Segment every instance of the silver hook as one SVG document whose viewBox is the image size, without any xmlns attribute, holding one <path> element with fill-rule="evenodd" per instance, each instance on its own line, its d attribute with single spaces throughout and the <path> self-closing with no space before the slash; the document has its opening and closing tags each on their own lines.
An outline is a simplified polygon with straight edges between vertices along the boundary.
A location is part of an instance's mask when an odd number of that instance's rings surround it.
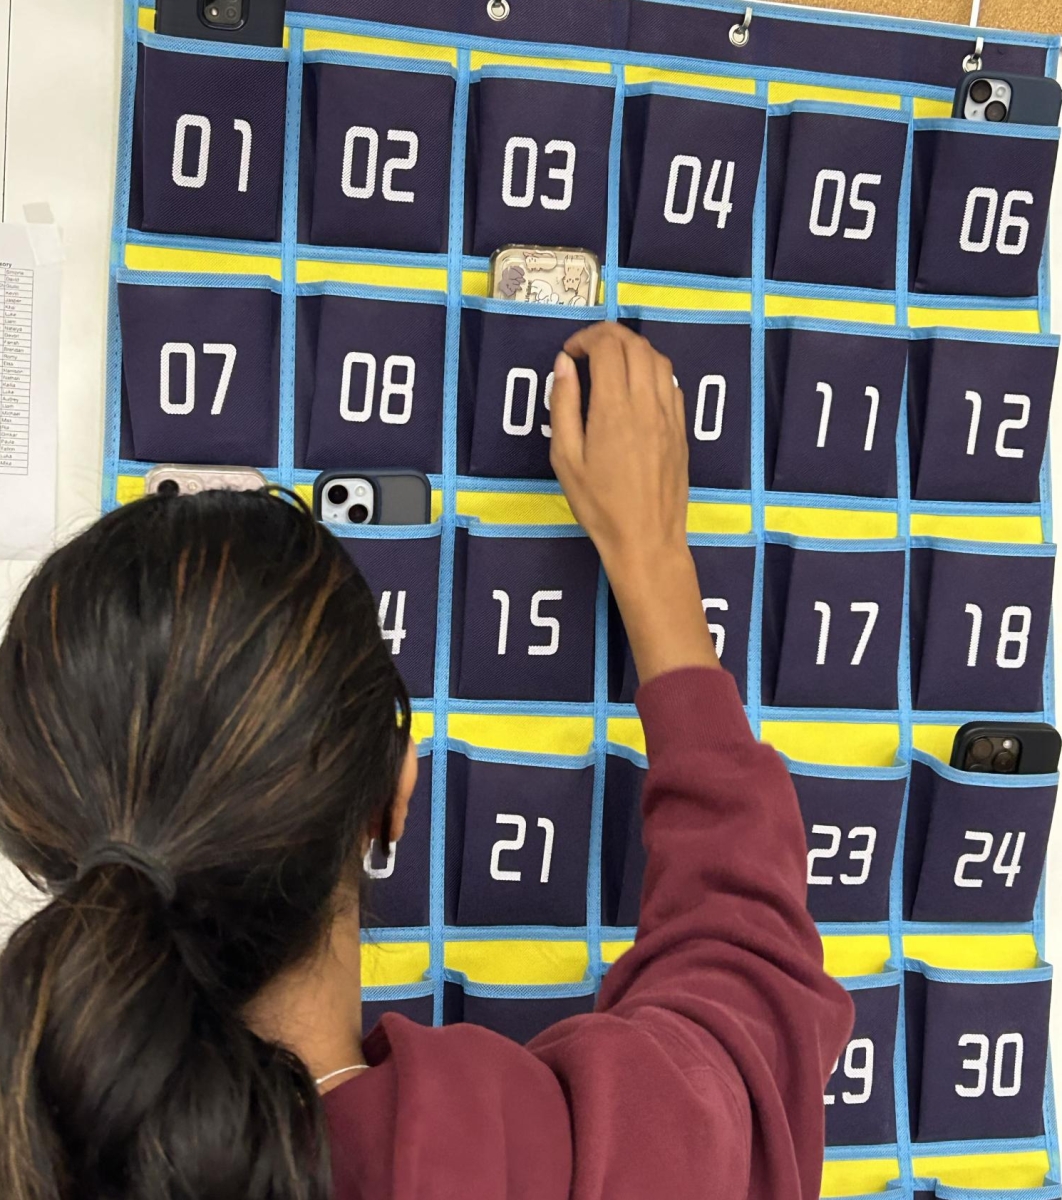
<svg viewBox="0 0 1062 1200">
<path fill-rule="evenodd" d="M 975 47 L 973 51 L 964 58 L 962 63 L 964 72 L 968 73 L 982 70 L 982 55 L 984 47 L 984 37 L 978 36 L 975 42 Z"/>
<path fill-rule="evenodd" d="M 487 0 L 487 12 L 489 17 L 492 21 L 499 22 L 506 20 L 510 14 L 510 7 L 509 0 Z"/>
<path fill-rule="evenodd" d="M 742 47 L 746 45 L 749 39 L 753 11 L 751 6 L 747 6 L 741 24 L 734 24 L 729 30 L 729 40 L 736 47 Z"/>
</svg>

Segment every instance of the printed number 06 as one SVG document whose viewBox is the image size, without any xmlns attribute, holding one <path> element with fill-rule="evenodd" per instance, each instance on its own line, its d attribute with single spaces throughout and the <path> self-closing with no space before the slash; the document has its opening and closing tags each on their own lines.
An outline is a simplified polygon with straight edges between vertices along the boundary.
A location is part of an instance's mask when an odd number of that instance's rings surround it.
<svg viewBox="0 0 1062 1200">
<path fill-rule="evenodd" d="M 995 188 L 975 187 L 968 192 L 960 235 L 960 246 L 962 250 L 973 253 L 984 253 L 992 243 L 992 234 L 999 206 L 999 193 Z M 1026 248 L 1029 231 L 1029 222 L 1026 217 L 1014 215 L 1012 206 L 1017 203 L 1028 205 L 1034 204 L 1034 197 L 1029 191 L 1015 189 L 1008 192 L 1004 198 L 995 245 L 997 252 L 1002 255 L 1020 255 Z M 985 201 L 984 221 L 980 237 L 976 241 L 972 236 L 973 224 L 980 200 Z M 1016 230 L 1016 240 L 1012 244 L 1006 240 L 1010 229 Z"/>
</svg>

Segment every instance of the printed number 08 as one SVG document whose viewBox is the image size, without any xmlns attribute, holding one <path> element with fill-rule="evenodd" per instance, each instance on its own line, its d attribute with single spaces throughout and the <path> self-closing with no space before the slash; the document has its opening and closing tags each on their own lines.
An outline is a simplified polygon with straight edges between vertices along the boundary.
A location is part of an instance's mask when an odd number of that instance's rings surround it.
<svg viewBox="0 0 1062 1200">
<path fill-rule="evenodd" d="M 340 415 L 343 420 L 358 423 L 368 422 L 372 415 L 377 366 L 376 356 L 366 352 L 351 352 L 344 357 L 340 401 Z M 411 420 L 416 369 L 415 359 L 406 355 L 391 355 L 385 360 L 380 400 L 379 418 L 383 424 L 404 425 Z M 359 408 L 351 408 L 352 372 L 356 365 L 364 365 L 366 373 L 362 402 Z M 401 397 L 402 405 L 396 412 L 391 409 L 392 396 Z M 393 376 L 396 369 L 404 370 L 405 377 L 402 383 L 396 383 Z"/>
</svg>

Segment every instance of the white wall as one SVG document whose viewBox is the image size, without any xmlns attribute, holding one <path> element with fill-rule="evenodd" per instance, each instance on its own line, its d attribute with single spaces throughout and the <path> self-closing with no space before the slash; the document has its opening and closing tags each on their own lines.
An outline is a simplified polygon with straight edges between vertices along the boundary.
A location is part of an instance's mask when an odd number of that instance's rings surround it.
<svg viewBox="0 0 1062 1200">
<path fill-rule="evenodd" d="M 62 348 L 60 372 L 60 467 L 58 496 L 59 538 L 64 538 L 98 515 L 101 473 L 108 259 L 116 143 L 121 37 L 121 0 L 10 0 L 10 63 L 4 203 L 4 219 L 22 220 L 24 205 L 46 202 L 63 230 L 65 254 L 62 300 Z M 0 939 L 8 925 L 26 917 L 35 896 L 22 877 L 0 858 Z M 0 562 L 0 618 L 5 614 L 31 568 L 27 564 Z M 0 55 L 6 53 L 7 3 L 0 4 Z"/>
</svg>

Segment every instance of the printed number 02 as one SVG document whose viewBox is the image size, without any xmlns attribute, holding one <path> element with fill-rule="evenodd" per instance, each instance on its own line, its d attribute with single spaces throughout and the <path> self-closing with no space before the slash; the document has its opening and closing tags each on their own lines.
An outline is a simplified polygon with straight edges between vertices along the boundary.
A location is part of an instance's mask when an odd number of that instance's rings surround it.
<svg viewBox="0 0 1062 1200">
<path fill-rule="evenodd" d="M 163 412 L 169 415 L 189 415 L 194 411 L 196 387 L 196 348 L 188 343 L 167 342 L 162 346 L 160 358 L 160 404 Z M 234 344 L 207 343 L 202 346 L 203 355 L 220 355 L 225 359 L 209 415 L 221 415 L 230 384 L 238 351 Z M 171 359 L 176 356 L 185 358 L 185 398 L 181 401 L 174 401 L 171 397 Z"/>
<path fill-rule="evenodd" d="M 1021 1090 L 1024 1049 L 1024 1041 L 1021 1032 L 1012 1032 L 1000 1035 L 996 1040 L 993 1055 L 992 1094 L 997 1097 L 1005 1098 L 1017 1096 Z M 987 1087 L 989 1053 L 992 1049 L 990 1038 L 984 1034 L 964 1034 L 957 1040 L 960 1048 L 977 1047 L 978 1057 L 963 1059 L 962 1070 L 976 1072 L 977 1082 L 971 1085 L 955 1084 L 955 1092 L 962 1098 L 977 1098 L 985 1094 Z M 1006 1051 L 1008 1047 L 1013 1048 L 1013 1061 L 1010 1083 L 1003 1084 Z"/>
<path fill-rule="evenodd" d="M 1027 659 L 1030 629 L 1032 620 L 1032 610 L 1028 606 L 1012 605 L 1004 609 L 1001 619 L 999 640 L 997 645 L 996 664 L 1000 669 L 1019 669 L 1024 666 Z M 967 667 L 976 667 L 978 658 L 983 616 L 983 611 L 978 604 L 967 603 L 964 610 L 971 618 L 971 630 L 967 661 Z M 1015 657 L 1008 657 L 1008 647 L 1016 646 Z M 1011 626 L 1015 617 L 1020 621 L 1020 627 L 1014 630 Z"/>
<path fill-rule="evenodd" d="M 687 225 L 692 221 L 696 208 L 703 167 L 701 158 L 690 155 L 676 155 L 671 163 L 664 209 L 665 220 L 672 224 Z M 716 159 L 712 163 L 703 199 L 703 207 L 706 212 L 715 212 L 717 216 L 717 229 L 724 229 L 733 205 L 730 200 L 734 177 L 735 161 L 726 161 L 725 172 L 720 196 L 716 199 L 715 194 L 724 160 Z M 684 167 L 691 172 L 685 207 L 680 211 L 675 205 L 681 174 Z"/>
<path fill-rule="evenodd" d="M 833 237 L 839 231 L 847 179 L 843 171 L 823 168 L 816 176 L 809 222 L 809 230 L 814 236 Z M 851 209 L 864 214 L 864 225 L 860 228 L 844 228 L 843 238 L 855 240 L 868 240 L 872 234 L 876 218 L 876 203 L 860 196 L 860 189 L 864 186 L 879 186 L 883 180 L 880 174 L 858 173 L 852 179 L 848 197 L 848 202 Z M 828 222 L 821 219 L 825 186 L 831 182 L 835 188 L 833 206 Z"/>
<path fill-rule="evenodd" d="M 965 207 L 959 242 L 962 250 L 973 253 L 983 253 L 989 249 L 999 207 L 999 193 L 995 188 L 973 187 L 968 194 Z M 1007 192 L 1004 198 L 995 244 L 997 252 L 1002 255 L 1020 255 L 1026 248 L 1030 226 L 1027 217 L 1013 214 L 1013 206 L 1018 203 L 1029 205 L 1034 203 L 1034 196 L 1028 191 L 1017 189 Z M 974 221 L 980 200 L 985 201 L 984 222 L 979 239 L 974 240 L 972 234 Z M 1016 241 L 1007 242 L 1008 231 L 1016 229 Z"/>
<path fill-rule="evenodd" d="M 514 136 L 509 138 L 505 148 L 503 166 L 502 199 L 506 206 L 517 208 L 530 208 L 534 202 L 536 188 L 539 148 L 533 138 Z M 543 209 L 560 211 L 568 209 L 572 201 L 576 160 L 576 147 L 571 141 L 560 139 L 554 139 L 546 143 L 542 153 L 547 156 L 557 153 L 565 155 L 564 166 L 554 166 L 549 169 L 549 179 L 562 182 L 562 193 L 559 198 L 543 194 L 538 197 Z M 524 189 L 520 194 L 513 191 L 513 179 L 517 151 L 523 151 L 526 156 L 526 169 Z"/>
<path fill-rule="evenodd" d="M 212 123 L 208 117 L 192 114 L 185 114 L 178 119 L 175 134 L 171 173 L 174 183 L 180 188 L 199 189 L 205 186 L 208 176 L 212 134 Z M 253 135 L 252 127 L 245 119 L 235 119 L 232 126 L 241 138 L 241 151 L 237 190 L 241 193 L 248 192 Z M 185 174 L 184 167 L 187 131 L 193 128 L 198 129 L 200 136 L 197 168 L 194 174 Z"/>
<path fill-rule="evenodd" d="M 845 1091 L 841 1093 L 842 1103 L 850 1105 L 858 1105 L 866 1103 L 870 1098 L 873 1084 L 874 1062 L 874 1044 L 870 1038 L 858 1038 L 849 1042 L 844 1054 L 844 1073 L 847 1078 L 862 1080 L 863 1090 L 857 1093 Z M 827 1092 L 824 1097 L 825 1106 L 832 1106 L 835 1102 L 835 1097 Z M 855 1057 L 861 1051 L 863 1058 L 861 1067 L 856 1065 Z M 839 1063 L 835 1063 L 831 1076 L 836 1071 Z"/>
<path fill-rule="evenodd" d="M 373 196 L 376 188 L 379 147 L 379 134 L 374 128 L 362 126 L 353 126 L 346 132 L 341 183 L 343 193 L 346 197 L 354 199 L 367 199 Z M 393 175 L 395 171 L 407 171 L 416 166 L 419 150 L 419 137 L 413 130 L 387 130 L 386 139 L 390 142 L 404 142 L 408 148 L 405 157 L 395 157 L 388 159 L 383 168 L 381 193 L 385 199 L 393 202 L 412 203 L 415 199 L 415 192 L 396 189 L 393 185 Z M 355 184 L 352 177 L 353 173 L 355 146 L 360 139 L 366 142 L 367 153 L 364 181 L 360 184 Z"/>
<path fill-rule="evenodd" d="M 378 360 L 373 354 L 365 352 L 351 352 L 344 357 L 340 401 L 340 416 L 346 421 L 362 423 L 371 419 Z M 416 369 L 415 359 L 406 355 L 391 355 L 385 360 L 380 400 L 379 418 L 384 424 L 403 425 L 411 420 Z M 355 365 L 362 365 L 367 370 L 361 408 L 351 408 L 352 373 Z M 395 396 L 401 397 L 402 405 L 396 412 L 391 409 L 391 399 Z M 403 382 L 396 383 L 393 376 L 397 368 L 406 373 Z"/>
<path fill-rule="evenodd" d="M 516 829 L 515 837 L 508 839 L 500 839 L 493 844 L 490 865 L 490 874 L 492 879 L 502 882 L 520 882 L 522 878 L 522 870 L 503 869 L 500 864 L 500 855 L 506 851 L 519 851 L 525 844 L 527 828 L 527 819 L 519 814 L 496 814 L 496 825 L 510 825 Z M 536 827 L 543 830 L 544 837 L 543 852 L 539 878 L 539 883 L 546 884 L 549 880 L 555 832 L 554 822 L 548 818 L 538 817 Z"/>
</svg>

